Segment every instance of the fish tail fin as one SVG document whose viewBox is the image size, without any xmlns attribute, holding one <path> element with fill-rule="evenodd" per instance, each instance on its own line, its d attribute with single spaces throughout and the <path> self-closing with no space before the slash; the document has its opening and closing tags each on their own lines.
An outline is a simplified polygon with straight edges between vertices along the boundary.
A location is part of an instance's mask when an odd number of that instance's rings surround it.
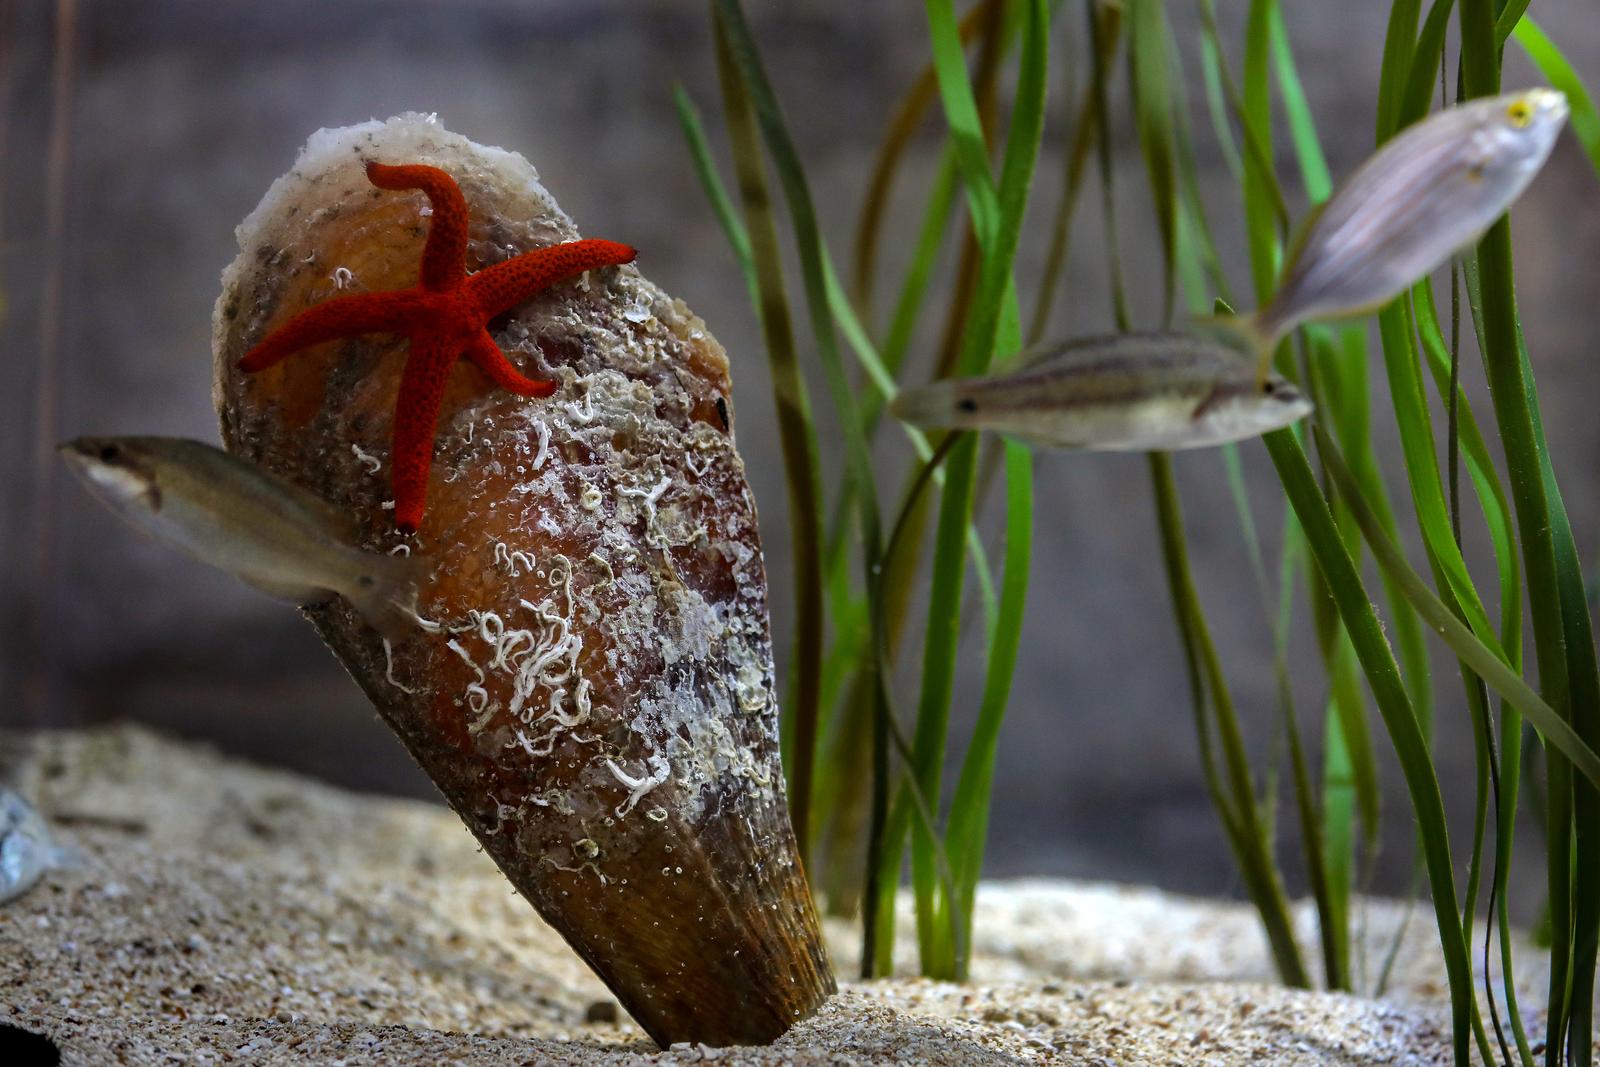
<svg viewBox="0 0 1600 1067">
<path fill-rule="evenodd" d="M 956 386 L 952 380 L 938 380 L 924 385 L 900 390 L 889 402 L 888 410 L 893 417 L 909 424 L 927 429 L 943 428 L 953 426 L 956 412 Z"/>
<path fill-rule="evenodd" d="M 390 641 L 397 641 L 420 627 L 417 611 L 418 589 L 428 570 L 426 558 L 409 556 L 385 557 L 364 553 L 353 592 L 346 597 L 366 621 Z"/>
<path fill-rule="evenodd" d="M 1215 314 L 1194 319 L 1194 327 L 1238 351 L 1243 355 L 1256 361 L 1258 387 L 1264 387 L 1270 371 L 1273 352 L 1276 344 L 1277 334 L 1266 316 L 1266 308 L 1241 315 L 1235 313 L 1223 301 L 1217 300 Z"/>
</svg>

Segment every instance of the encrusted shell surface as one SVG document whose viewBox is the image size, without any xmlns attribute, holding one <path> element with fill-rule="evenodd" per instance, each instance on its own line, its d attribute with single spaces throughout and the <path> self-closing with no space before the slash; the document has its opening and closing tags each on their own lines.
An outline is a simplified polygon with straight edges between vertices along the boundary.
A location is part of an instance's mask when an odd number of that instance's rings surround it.
<svg viewBox="0 0 1600 1067">
<path fill-rule="evenodd" d="M 733 440 L 727 358 L 701 320 L 630 267 L 600 270 L 536 296 L 490 328 L 520 370 L 560 382 L 552 398 L 531 401 L 498 389 L 467 363 L 457 364 L 442 406 L 425 521 L 413 539 L 393 530 L 388 440 L 406 341 L 381 335 L 316 346 L 254 376 L 238 372 L 237 359 L 268 330 L 335 293 L 413 286 L 428 222 L 423 194 L 376 191 L 362 172 L 365 160 L 439 165 L 459 181 L 472 214 L 468 270 L 579 235 L 522 157 L 450 134 L 429 117 L 411 115 L 318 133 L 237 232 L 241 253 L 225 273 L 215 316 L 215 397 L 226 445 L 366 521 L 366 549 L 412 553 L 426 560 L 418 613 L 430 622 L 390 647 L 341 601 L 306 614 L 507 877 L 594 968 L 658 1042 L 765 1043 L 811 1012 L 835 989 L 784 804 L 763 562 L 753 502 Z"/>
</svg>

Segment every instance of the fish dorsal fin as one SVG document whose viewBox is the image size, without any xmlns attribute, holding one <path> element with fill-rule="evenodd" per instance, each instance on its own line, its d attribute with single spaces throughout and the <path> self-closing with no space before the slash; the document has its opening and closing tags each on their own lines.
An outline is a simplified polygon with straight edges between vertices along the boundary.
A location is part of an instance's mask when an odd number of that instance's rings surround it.
<svg viewBox="0 0 1600 1067">
<path fill-rule="evenodd" d="M 332 538 L 353 546 L 360 536 L 361 528 L 354 515 L 330 502 L 315 492 L 269 470 L 261 463 L 230 451 L 229 458 L 249 470 L 251 475 L 274 487 L 321 523 Z"/>
<path fill-rule="evenodd" d="M 1258 358 L 1263 341 L 1254 316 L 1241 316 L 1225 312 L 1210 316 L 1195 317 L 1187 322 L 1187 329 L 1192 337 L 1209 343 L 1215 347 L 1236 354 L 1242 360 L 1253 361 Z"/>
<path fill-rule="evenodd" d="M 999 376 L 1033 369 L 1046 362 L 1070 363 L 1080 359 L 1100 359 L 1117 350 L 1120 346 L 1143 345 L 1168 334 L 1164 331 L 1107 333 L 1038 343 L 1023 350 L 1003 364 L 995 367 L 992 373 Z"/>
<path fill-rule="evenodd" d="M 345 543 L 353 545 L 361 535 L 361 527 L 354 515 L 347 510 L 339 507 L 309 489 L 281 480 L 288 491 L 310 512 L 326 522 L 329 533 Z"/>
<path fill-rule="evenodd" d="M 258 459 L 201 441 L 181 438 L 150 437 L 140 439 L 155 448 L 176 454 L 203 478 L 208 470 L 215 476 L 226 476 L 221 469 L 232 469 L 247 483 L 254 482 L 263 501 L 283 500 L 309 514 L 332 539 L 353 545 L 361 533 L 360 525 L 348 510 L 339 508 L 316 493 L 273 472 Z"/>
</svg>

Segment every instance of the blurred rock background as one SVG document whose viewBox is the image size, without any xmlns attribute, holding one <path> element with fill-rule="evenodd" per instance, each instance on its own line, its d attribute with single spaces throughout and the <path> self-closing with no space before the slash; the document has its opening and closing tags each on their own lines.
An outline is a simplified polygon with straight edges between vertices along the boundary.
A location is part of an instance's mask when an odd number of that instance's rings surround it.
<svg viewBox="0 0 1600 1067">
<path fill-rule="evenodd" d="M 682 81 L 716 126 L 720 108 L 704 4 L 688 0 L 278 0 L 269 5 L 212 0 L 0 0 L 0 479 L 0 726 L 67 726 L 127 718 L 358 788 L 431 797 L 432 788 L 294 611 L 138 538 L 73 484 L 52 445 L 76 433 L 162 433 L 216 440 L 210 396 L 210 318 L 221 269 L 234 255 L 233 230 L 314 129 L 419 109 L 477 140 L 523 152 L 583 231 L 637 244 L 641 269 L 704 316 L 731 355 L 742 449 L 761 509 L 782 671 L 790 600 L 784 493 L 764 358 L 744 289 L 692 173 L 672 111 L 670 87 Z M 1075 874 L 1221 895 L 1238 887 L 1199 775 L 1186 681 L 1165 592 L 1142 457 L 1048 455 L 1038 463 L 1038 530 L 1031 609 L 997 777 L 988 865 L 993 874 Z M 844 251 L 885 117 L 928 54 L 920 3 L 751 2 L 749 12 L 808 166 L 832 248 Z M 1593 337 L 1600 320 L 1600 185 L 1569 136 L 1515 213 L 1521 303 L 1561 483 L 1584 551 L 1596 542 L 1600 375 Z M 1277 751 L 1269 636 L 1217 455 L 1179 457 L 1195 570 L 1257 757 Z M 1291 3 L 1283 8 L 1334 174 L 1347 173 L 1369 150 L 1387 5 Z M 1025 308 L 1058 194 L 1073 93 L 1082 86 L 1080 2 L 1065 3 L 1035 210 L 1019 261 Z M 1125 98 L 1117 101 L 1120 235 L 1138 319 L 1151 324 L 1160 311 L 1156 238 Z M 1092 190 L 1081 202 L 1055 333 L 1108 328 L 1102 216 Z M 1436 646 L 1438 758 L 1454 826 L 1470 826 L 1472 752 L 1453 664 Z M 1542 0 L 1532 9 L 1592 84 L 1600 80 L 1600 21 L 1582 0 Z M 1229 269 L 1244 278 L 1236 193 L 1198 110 L 1202 176 Z M 1391 759 L 1386 780 L 1386 836 L 1373 887 L 1403 893 L 1411 875 L 1409 808 Z M 890 233 L 913 227 L 939 140 L 929 122 L 901 184 Z M 1258 522 L 1274 544 L 1283 506 L 1263 451 L 1244 448 Z M 1293 656 L 1301 708 L 1314 740 L 1323 680 L 1308 633 L 1298 632 Z M 1382 396 L 1375 402 L 1381 455 L 1402 512 L 1409 515 L 1395 437 Z M 1171 4 L 1195 105 L 1200 105 L 1194 5 Z M 956 731 L 970 727 L 982 661 L 977 646 L 965 648 Z M 1242 42 L 1243 2 L 1222 0 L 1225 39 Z M 1515 47 L 1508 47 L 1508 86 L 1536 80 Z M 882 462 L 897 470 L 906 457 L 886 434 Z M 1464 379 L 1482 397 L 1480 367 L 1468 360 Z M 1528 851 L 1521 867 L 1536 882 L 1540 862 Z M 891 270 L 909 241 L 888 242 Z M 1531 885 L 1518 910 L 1537 906 Z"/>
</svg>

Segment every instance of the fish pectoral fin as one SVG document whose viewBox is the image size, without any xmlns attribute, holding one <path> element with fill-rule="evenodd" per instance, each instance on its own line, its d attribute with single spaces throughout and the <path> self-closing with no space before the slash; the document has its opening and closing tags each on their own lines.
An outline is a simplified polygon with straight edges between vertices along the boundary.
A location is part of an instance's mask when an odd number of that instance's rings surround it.
<svg viewBox="0 0 1600 1067">
<path fill-rule="evenodd" d="M 1197 423 L 1204 419 L 1208 414 L 1217 407 L 1222 398 L 1222 390 L 1214 387 L 1200 401 L 1189 414 L 1191 423 Z"/>
</svg>

